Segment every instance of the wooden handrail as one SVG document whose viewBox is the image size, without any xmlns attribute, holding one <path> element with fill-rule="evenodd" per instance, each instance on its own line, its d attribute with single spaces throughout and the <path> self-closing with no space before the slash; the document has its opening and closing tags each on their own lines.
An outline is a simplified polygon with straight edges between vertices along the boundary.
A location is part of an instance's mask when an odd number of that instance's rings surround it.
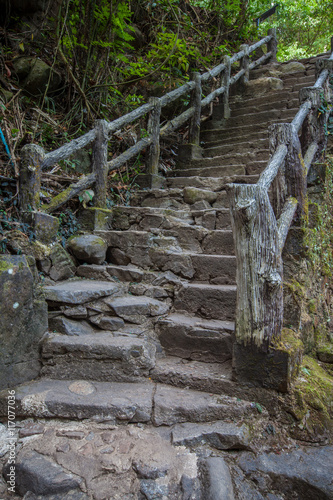
<svg viewBox="0 0 333 500">
<path fill-rule="evenodd" d="M 143 139 L 113 160 L 108 162 L 97 160 L 97 158 L 106 158 L 107 140 L 102 140 L 98 133 L 98 120 L 94 129 L 51 152 L 44 154 L 39 166 L 43 169 L 48 168 L 59 161 L 67 158 L 92 142 L 93 156 L 94 160 L 93 164 L 94 172 L 79 180 L 53 199 L 50 204 L 41 206 L 43 211 L 50 213 L 78 194 L 81 186 L 86 189 L 97 182 L 99 195 L 95 197 L 95 206 L 102 208 L 106 206 L 106 191 L 102 184 L 102 179 L 106 180 L 107 170 L 118 168 L 135 155 L 147 147 L 155 149 L 154 156 L 148 150 L 147 169 L 149 175 L 156 177 L 158 173 L 159 153 L 158 141 L 180 127 L 189 120 L 191 120 L 189 139 L 191 144 L 199 147 L 198 135 L 200 121 L 198 117 L 201 113 L 201 109 L 207 106 L 219 96 L 223 95 L 223 114 L 226 119 L 229 115 L 229 87 L 241 79 L 245 79 L 249 70 L 277 56 L 274 50 L 267 50 L 267 54 L 261 57 L 256 61 L 249 63 L 248 56 L 260 47 L 266 44 L 268 48 L 276 47 L 276 35 L 274 30 L 270 30 L 268 36 L 235 54 L 231 58 L 226 56 L 223 62 L 211 70 L 200 75 L 176 89 L 143 105 L 129 113 L 111 122 L 104 121 L 104 133 L 109 135 L 149 113 L 151 115 L 156 114 L 156 106 L 161 109 L 183 96 L 192 92 L 191 102 L 189 108 L 171 120 L 161 128 L 158 120 L 150 120 L 148 136 Z M 221 85 L 201 100 L 201 84 L 219 76 L 221 74 Z M 240 61 L 240 70 L 230 78 L 230 69 L 232 64 Z M 106 149 L 103 153 L 94 150 L 102 148 Z M 196 126 L 196 134 L 193 133 L 194 122 Z M 22 197 L 24 198 L 24 187 L 22 183 Z M 196 91 L 197 97 L 193 97 Z M 97 172 L 100 167 L 101 172 Z"/>
<path fill-rule="evenodd" d="M 295 219 L 299 223 L 306 214 L 306 176 L 311 164 L 321 153 L 325 144 L 324 122 L 325 118 L 317 111 L 325 94 L 325 83 L 333 69 L 333 49 L 330 58 L 318 61 L 316 85 L 300 90 L 300 107 L 291 123 L 271 125 L 269 129 L 270 133 L 271 158 L 255 185 L 237 184 L 230 184 L 227 188 L 229 196 L 237 262 L 237 301 L 235 342 L 234 351 L 235 355 L 234 362 L 236 377 L 243 369 L 245 347 L 250 347 L 259 353 L 258 360 L 265 353 L 269 354 L 272 341 L 280 338 L 283 324 L 283 299 L 282 286 L 283 282 L 282 251 L 291 225 Z M 268 195 L 268 189 L 271 189 L 273 208 Z M 303 158 L 299 132 L 305 152 Z"/>
</svg>

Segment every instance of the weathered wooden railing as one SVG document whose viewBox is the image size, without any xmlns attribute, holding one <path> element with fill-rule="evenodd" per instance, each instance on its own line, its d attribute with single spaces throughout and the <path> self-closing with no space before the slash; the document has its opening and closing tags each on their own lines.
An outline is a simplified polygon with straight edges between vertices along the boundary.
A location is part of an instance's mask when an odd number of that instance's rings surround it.
<svg viewBox="0 0 333 500">
<path fill-rule="evenodd" d="M 330 59 L 322 59 L 317 62 L 317 80 L 314 87 L 300 89 L 300 108 L 291 123 L 276 124 L 269 127 L 271 157 L 266 168 L 261 174 L 257 184 L 252 185 L 240 184 L 230 184 L 228 188 L 237 263 L 237 297 L 236 326 L 233 363 L 235 379 L 256 383 L 264 381 L 264 385 L 282 390 L 287 390 L 293 362 L 285 349 L 284 354 L 275 347 L 280 344 L 283 321 L 283 277 L 282 252 L 289 229 L 292 223 L 300 225 L 301 220 L 307 215 L 307 174 L 312 162 L 318 159 L 325 148 L 325 114 L 317 112 L 324 99 L 329 101 L 329 75 L 333 69 L 333 44 Z M 267 193 L 271 189 L 272 205 Z"/>
<path fill-rule="evenodd" d="M 223 62 L 211 70 L 203 74 L 195 73 L 191 81 L 159 98 L 153 97 L 148 102 L 137 109 L 111 122 L 103 120 L 97 120 L 94 129 L 54 151 L 47 153 L 39 146 L 31 144 L 22 148 L 20 179 L 20 206 L 22 211 L 40 209 L 39 193 L 41 184 L 41 170 L 67 158 L 86 146 L 92 143 L 92 172 L 88 175 L 81 178 L 57 196 L 47 205 L 42 205 L 41 210 L 47 213 L 51 213 L 69 200 L 83 191 L 94 185 L 94 203 L 97 208 L 106 208 L 106 181 L 109 170 L 121 167 L 125 162 L 138 155 L 143 149 L 150 148 L 146 157 L 146 168 L 150 187 L 157 186 L 160 149 L 160 139 L 166 136 L 190 120 L 189 133 L 189 142 L 193 155 L 199 146 L 200 122 L 201 110 L 218 97 L 223 95 L 223 112 L 225 118 L 229 117 L 229 88 L 239 80 L 244 82 L 248 80 L 250 70 L 270 60 L 275 60 L 277 47 L 275 30 L 269 30 L 268 36 L 251 46 L 245 45 L 241 46 L 241 51 L 231 57 L 225 56 Z M 149 113 L 148 135 L 140 140 L 133 146 L 111 161 L 107 160 L 108 141 L 111 134 Z M 160 116 L 162 108 L 190 92 L 191 94 L 189 108 L 160 128 Z M 203 99 L 201 87 L 203 82 L 221 76 L 221 85 Z M 267 53 L 255 61 L 250 62 L 250 55 L 263 45 L 267 45 Z M 239 70 L 235 75 L 231 77 L 231 65 L 237 61 L 241 62 Z"/>
</svg>

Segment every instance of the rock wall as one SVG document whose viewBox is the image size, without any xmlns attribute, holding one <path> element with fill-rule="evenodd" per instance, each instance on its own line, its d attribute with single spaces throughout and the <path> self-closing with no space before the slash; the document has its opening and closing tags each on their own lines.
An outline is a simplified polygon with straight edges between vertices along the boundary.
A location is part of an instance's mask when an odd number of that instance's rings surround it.
<svg viewBox="0 0 333 500">
<path fill-rule="evenodd" d="M 47 304 L 42 298 L 37 298 L 34 292 L 34 283 L 33 276 L 25 256 L 1 255 L 0 262 L 0 390 L 34 378 L 38 375 L 40 370 L 39 351 L 39 341 L 47 329 Z"/>
</svg>

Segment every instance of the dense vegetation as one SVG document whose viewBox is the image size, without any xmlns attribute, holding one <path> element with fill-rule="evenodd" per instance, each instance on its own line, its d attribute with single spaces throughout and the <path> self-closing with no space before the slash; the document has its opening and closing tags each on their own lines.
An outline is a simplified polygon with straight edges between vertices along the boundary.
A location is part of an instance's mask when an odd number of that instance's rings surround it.
<svg viewBox="0 0 333 500">
<path fill-rule="evenodd" d="M 269 27 L 277 27 L 279 44 L 278 59 L 306 56 L 327 50 L 331 34 L 330 28 L 333 24 L 333 6 L 329 0 L 282 0 L 275 14 L 257 27 L 254 20 L 273 5 L 266 0 L 228 0 L 224 3 L 213 0 L 56 0 L 49 2 L 27 2 L 19 0 L 9 0 L 1 11 L 0 46 L 0 124 L 6 144 L 0 147 L 0 175 L 10 178 L 17 177 L 20 147 L 29 142 L 41 144 L 49 151 L 89 130 L 97 117 L 112 120 L 146 102 L 150 95 L 159 95 L 184 83 L 193 70 L 203 71 L 221 62 L 222 56 L 236 51 L 242 43 L 250 43 L 266 34 Z M 49 80 L 42 90 L 24 88 L 24 76 L 18 74 L 16 61 L 30 57 L 35 61 L 41 58 L 51 69 Z M 110 149 L 116 154 L 136 141 L 145 131 L 145 122 L 136 127 L 129 127 L 114 139 Z M 128 188 L 132 181 L 131 177 L 126 170 L 114 173 L 112 191 L 125 202 Z M 2 197 L 0 209 L 15 213 L 12 185 L 0 185 Z M 66 183 L 70 182 L 73 176 L 80 175 L 75 159 L 60 165 Z M 167 148 L 162 154 L 165 169 L 172 168 L 174 148 Z M 44 11 L 37 12 L 30 7 L 34 4 L 45 5 Z M 53 89 L 51 75 L 56 75 L 59 81 Z M 142 163 L 138 157 L 134 170 L 139 171 Z M 50 186 L 57 190 L 56 180 Z"/>
</svg>

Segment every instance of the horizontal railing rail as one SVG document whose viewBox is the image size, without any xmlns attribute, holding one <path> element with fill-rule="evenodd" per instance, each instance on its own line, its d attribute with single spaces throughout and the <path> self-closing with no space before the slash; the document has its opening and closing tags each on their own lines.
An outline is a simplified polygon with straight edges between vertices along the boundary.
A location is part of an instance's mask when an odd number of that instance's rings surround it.
<svg viewBox="0 0 333 500">
<path fill-rule="evenodd" d="M 193 148 L 198 147 L 200 142 L 199 135 L 202 110 L 222 95 L 223 113 L 225 118 L 229 117 L 229 88 L 238 81 L 247 82 L 250 70 L 270 60 L 275 60 L 277 47 L 275 30 L 270 30 L 268 36 L 250 46 L 246 45 L 241 46 L 241 50 L 231 57 L 225 56 L 223 62 L 204 74 L 194 73 L 191 80 L 180 87 L 158 98 L 151 98 L 149 102 L 129 113 L 111 122 L 104 120 L 97 120 L 94 128 L 84 135 L 65 144 L 56 150 L 47 153 L 39 146 L 30 144 L 22 148 L 20 186 L 20 205 L 22 211 L 40 209 L 39 197 L 41 170 L 48 168 L 60 161 L 66 159 L 92 143 L 92 173 L 80 179 L 51 200 L 50 204 L 45 204 L 40 208 L 47 213 L 51 213 L 72 198 L 94 185 L 94 203 L 96 207 L 106 208 L 106 188 L 107 174 L 109 170 L 119 168 L 143 150 L 149 148 L 146 157 L 146 169 L 151 187 L 158 176 L 160 149 L 160 139 L 165 137 L 189 121 L 189 143 Z M 140 140 L 133 146 L 111 161 L 107 161 L 107 153 L 108 141 L 111 134 L 141 118 L 149 113 L 148 126 L 148 135 Z M 161 109 L 182 97 L 190 94 L 189 108 L 161 127 L 160 122 Z M 221 84 L 202 100 L 202 84 L 217 77 L 221 77 Z M 250 61 L 250 55 L 263 45 L 267 45 L 267 53 L 254 61 Z M 231 65 L 240 62 L 240 70 L 231 77 Z"/>
</svg>

